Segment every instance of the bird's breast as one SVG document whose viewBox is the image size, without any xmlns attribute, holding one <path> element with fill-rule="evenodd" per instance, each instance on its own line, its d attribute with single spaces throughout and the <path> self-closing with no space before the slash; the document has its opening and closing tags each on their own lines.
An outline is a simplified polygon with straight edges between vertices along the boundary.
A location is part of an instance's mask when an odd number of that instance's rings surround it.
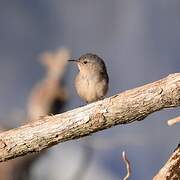
<svg viewBox="0 0 180 180">
<path fill-rule="evenodd" d="M 106 94 L 108 86 L 107 82 L 103 79 L 99 80 L 100 79 L 96 76 L 91 76 L 93 75 L 88 76 L 86 75 L 82 75 L 79 73 L 76 77 L 75 81 L 75 85 L 78 95 L 87 102 L 92 102 L 100 99 L 101 98 Z"/>
</svg>

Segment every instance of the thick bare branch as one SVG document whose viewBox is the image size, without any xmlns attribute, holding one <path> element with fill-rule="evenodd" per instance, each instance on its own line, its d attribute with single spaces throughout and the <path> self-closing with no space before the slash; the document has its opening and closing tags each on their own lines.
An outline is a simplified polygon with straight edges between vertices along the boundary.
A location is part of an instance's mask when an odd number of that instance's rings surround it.
<svg viewBox="0 0 180 180">
<path fill-rule="evenodd" d="M 179 180 L 180 178 L 180 145 L 171 156 L 170 158 L 162 168 L 153 179 L 154 180 Z"/>
<path fill-rule="evenodd" d="M 53 116 L 48 116 L 42 117 L 37 121 L 28 123 L 28 124 L 15 129 L 0 133 L 0 161 L 3 161 L 27 154 L 33 152 L 38 152 L 44 149 L 54 145 L 58 143 L 82 137 L 90 134 L 119 124 L 123 124 L 130 123 L 137 120 L 141 120 L 153 112 L 158 111 L 164 108 L 180 106 L 180 73 L 169 75 L 169 76 L 156 82 L 145 85 L 141 87 L 130 90 L 124 92 L 105 99 L 71 111 Z"/>
</svg>

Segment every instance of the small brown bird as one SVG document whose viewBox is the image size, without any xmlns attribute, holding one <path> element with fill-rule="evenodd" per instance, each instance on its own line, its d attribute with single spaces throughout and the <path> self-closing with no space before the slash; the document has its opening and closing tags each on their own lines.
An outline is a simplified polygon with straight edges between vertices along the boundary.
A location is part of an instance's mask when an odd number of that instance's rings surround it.
<svg viewBox="0 0 180 180">
<path fill-rule="evenodd" d="M 75 60 L 68 60 L 74 62 L 78 65 L 79 71 L 79 72 L 75 79 L 75 87 L 79 96 L 88 103 L 89 103 L 102 99 L 106 94 L 108 90 L 108 86 L 109 80 L 105 64 L 103 60 L 98 56 L 94 54 L 89 53 L 82 55 L 79 59 Z"/>
</svg>

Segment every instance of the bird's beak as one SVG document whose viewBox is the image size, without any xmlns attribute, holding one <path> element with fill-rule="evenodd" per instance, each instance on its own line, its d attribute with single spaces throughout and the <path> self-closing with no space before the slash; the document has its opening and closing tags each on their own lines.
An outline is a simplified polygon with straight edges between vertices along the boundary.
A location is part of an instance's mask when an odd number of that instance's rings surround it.
<svg viewBox="0 0 180 180">
<path fill-rule="evenodd" d="M 73 59 L 67 61 L 70 62 L 75 62 L 78 66 L 79 70 L 80 68 L 80 62 L 77 58 L 77 60 Z"/>
<path fill-rule="evenodd" d="M 72 60 L 67 60 L 70 62 L 77 62 L 77 60 L 71 59 Z"/>
</svg>

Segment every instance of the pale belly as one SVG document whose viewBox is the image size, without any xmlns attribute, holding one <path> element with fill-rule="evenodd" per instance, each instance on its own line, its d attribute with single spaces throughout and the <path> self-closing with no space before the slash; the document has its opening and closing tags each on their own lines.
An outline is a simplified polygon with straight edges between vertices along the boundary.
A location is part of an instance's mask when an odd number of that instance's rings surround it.
<svg viewBox="0 0 180 180">
<path fill-rule="evenodd" d="M 79 75 L 77 75 L 75 81 L 75 86 L 78 94 L 81 98 L 87 102 L 91 102 L 99 100 L 105 96 L 107 92 L 108 88 L 107 80 L 103 79 L 100 81 L 95 78 L 85 78 Z"/>
</svg>

